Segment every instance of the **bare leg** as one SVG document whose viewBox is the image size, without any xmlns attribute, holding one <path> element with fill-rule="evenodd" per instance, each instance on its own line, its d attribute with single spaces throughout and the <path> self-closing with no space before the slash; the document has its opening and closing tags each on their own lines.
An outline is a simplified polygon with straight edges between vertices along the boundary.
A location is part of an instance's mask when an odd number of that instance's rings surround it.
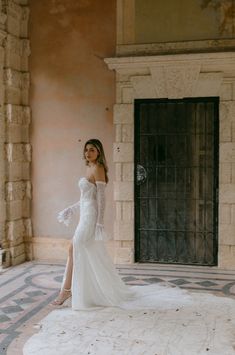
<svg viewBox="0 0 235 355">
<path fill-rule="evenodd" d="M 69 247 L 69 251 L 67 265 L 67 269 L 63 286 L 63 289 L 71 289 L 72 276 L 73 268 L 73 244 L 71 243 Z"/>
<path fill-rule="evenodd" d="M 52 305 L 62 305 L 65 301 L 67 299 L 70 297 L 71 297 L 71 284 L 72 280 L 73 264 L 73 245 L 71 242 L 69 249 L 69 251 L 67 263 L 65 278 L 60 292 L 57 298 L 57 299 L 52 302 Z"/>
</svg>

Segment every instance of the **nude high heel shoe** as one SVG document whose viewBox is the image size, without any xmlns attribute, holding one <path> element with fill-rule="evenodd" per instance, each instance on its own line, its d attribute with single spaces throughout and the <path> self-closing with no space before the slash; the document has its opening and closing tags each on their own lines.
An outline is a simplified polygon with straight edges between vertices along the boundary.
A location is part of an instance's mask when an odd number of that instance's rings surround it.
<svg viewBox="0 0 235 355">
<path fill-rule="evenodd" d="M 71 293 L 71 289 L 67 289 L 63 288 L 62 291 L 64 291 L 66 294 L 66 296 L 62 297 L 63 296 L 58 296 L 58 298 L 56 298 L 52 303 L 51 301 L 51 305 L 55 306 L 59 306 L 63 305 L 65 301 L 69 299 L 72 295 Z"/>
</svg>

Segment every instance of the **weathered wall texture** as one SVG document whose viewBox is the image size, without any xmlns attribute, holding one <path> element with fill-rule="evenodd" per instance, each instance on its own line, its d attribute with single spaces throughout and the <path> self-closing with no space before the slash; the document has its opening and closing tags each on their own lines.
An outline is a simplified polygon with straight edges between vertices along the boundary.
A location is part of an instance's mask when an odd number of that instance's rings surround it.
<svg viewBox="0 0 235 355">
<path fill-rule="evenodd" d="M 234 0 L 175 0 L 173 1 L 135 0 L 135 43 L 170 42 L 179 41 L 230 38 L 234 37 L 235 33 L 234 11 Z"/>
<path fill-rule="evenodd" d="M 34 240 L 34 257 L 42 259 L 59 259 L 65 257 L 65 240 L 72 237 L 77 221 L 77 216 L 68 228 L 58 223 L 56 219 L 57 212 L 80 199 L 76 181 L 85 174 L 85 166 L 82 157 L 83 145 L 88 138 L 98 138 L 103 142 L 110 168 L 110 183 L 107 188 L 107 202 L 106 217 L 107 233 L 113 233 L 114 206 L 113 201 L 113 185 L 112 144 L 114 137 L 112 118 L 112 109 L 115 93 L 114 73 L 110 72 L 104 62 L 103 58 L 115 55 L 116 17 L 116 0 L 102 0 L 102 7 L 97 0 L 39 0 L 30 0 L 30 33 L 32 54 L 30 58 L 32 123 L 31 137 L 32 141 L 32 182 L 33 188 L 32 199 L 32 212 Z"/>
<path fill-rule="evenodd" d="M 176 53 L 208 52 L 212 51 L 215 52 L 227 50 L 234 50 L 235 46 L 235 4 L 234 0 L 184 0 L 161 1 L 149 0 L 144 1 L 140 0 L 117 0 L 117 56 L 138 55 Z"/>
<path fill-rule="evenodd" d="M 0 92 L 0 179 L 0 266 L 15 265 L 22 262 L 31 257 L 30 241 L 32 234 L 30 215 L 31 188 L 30 175 L 31 147 L 29 141 L 29 125 L 30 121 L 28 57 L 30 53 L 28 35 L 28 25 L 29 9 L 27 0 L 2 0 L 0 3 L 0 29 L 1 27 L 0 68 L 1 83 Z"/>
<path fill-rule="evenodd" d="M 134 100 L 141 98 L 166 98 L 201 97 L 220 96 L 219 116 L 220 122 L 219 151 L 219 211 L 218 234 L 218 267 L 235 268 L 235 206 L 235 168 L 234 146 L 235 142 L 234 126 L 235 84 L 234 78 L 235 58 L 234 54 L 235 42 L 235 23 L 234 0 L 168 1 L 164 2 L 151 0 L 117 0 L 117 57 L 106 59 L 109 68 L 116 71 L 116 104 L 114 110 L 114 121 L 116 132 L 113 155 L 116 168 L 114 194 L 116 209 L 114 238 L 117 242 L 115 250 L 115 262 L 120 263 L 133 263 L 135 250 L 134 223 Z M 208 16 L 207 21 L 204 14 Z"/>
</svg>

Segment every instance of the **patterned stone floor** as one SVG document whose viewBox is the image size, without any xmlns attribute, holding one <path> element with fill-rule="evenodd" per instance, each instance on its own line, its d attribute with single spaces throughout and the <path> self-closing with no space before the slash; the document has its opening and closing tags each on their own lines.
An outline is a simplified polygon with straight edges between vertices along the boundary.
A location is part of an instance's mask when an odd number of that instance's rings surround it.
<svg viewBox="0 0 235 355">
<path fill-rule="evenodd" d="M 23 345 L 30 336 L 37 331 L 40 326 L 40 320 L 54 308 L 49 304 L 56 296 L 58 292 L 64 269 L 64 265 L 30 262 L 4 270 L 0 274 L 0 355 L 18 355 L 22 354 Z M 215 267 L 210 268 L 206 267 L 200 267 L 177 265 L 149 264 L 136 264 L 131 266 L 125 265 L 121 265 L 117 266 L 119 273 L 125 282 L 130 285 L 146 285 L 154 283 L 163 283 L 167 282 L 192 291 L 212 293 L 221 296 L 225 296 L 235 298 L 235 271 L 219 269 Z"/>
</svg>

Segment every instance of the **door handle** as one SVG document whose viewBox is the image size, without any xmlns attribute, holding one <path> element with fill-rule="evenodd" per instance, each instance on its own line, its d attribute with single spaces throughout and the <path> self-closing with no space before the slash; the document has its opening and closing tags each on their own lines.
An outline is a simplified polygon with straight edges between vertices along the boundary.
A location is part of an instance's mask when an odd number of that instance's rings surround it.
<svg viewBox="0 0 235 355">
<path fill-rule="evenodd" d="M 147 177 L 147 173 L 145 169 L 142 165 L 138 164 L 137 163 L 136 172 L 136 181 L 137 185 L 141 185 L 142 184 L 146 181 Z"/>
</svg>

